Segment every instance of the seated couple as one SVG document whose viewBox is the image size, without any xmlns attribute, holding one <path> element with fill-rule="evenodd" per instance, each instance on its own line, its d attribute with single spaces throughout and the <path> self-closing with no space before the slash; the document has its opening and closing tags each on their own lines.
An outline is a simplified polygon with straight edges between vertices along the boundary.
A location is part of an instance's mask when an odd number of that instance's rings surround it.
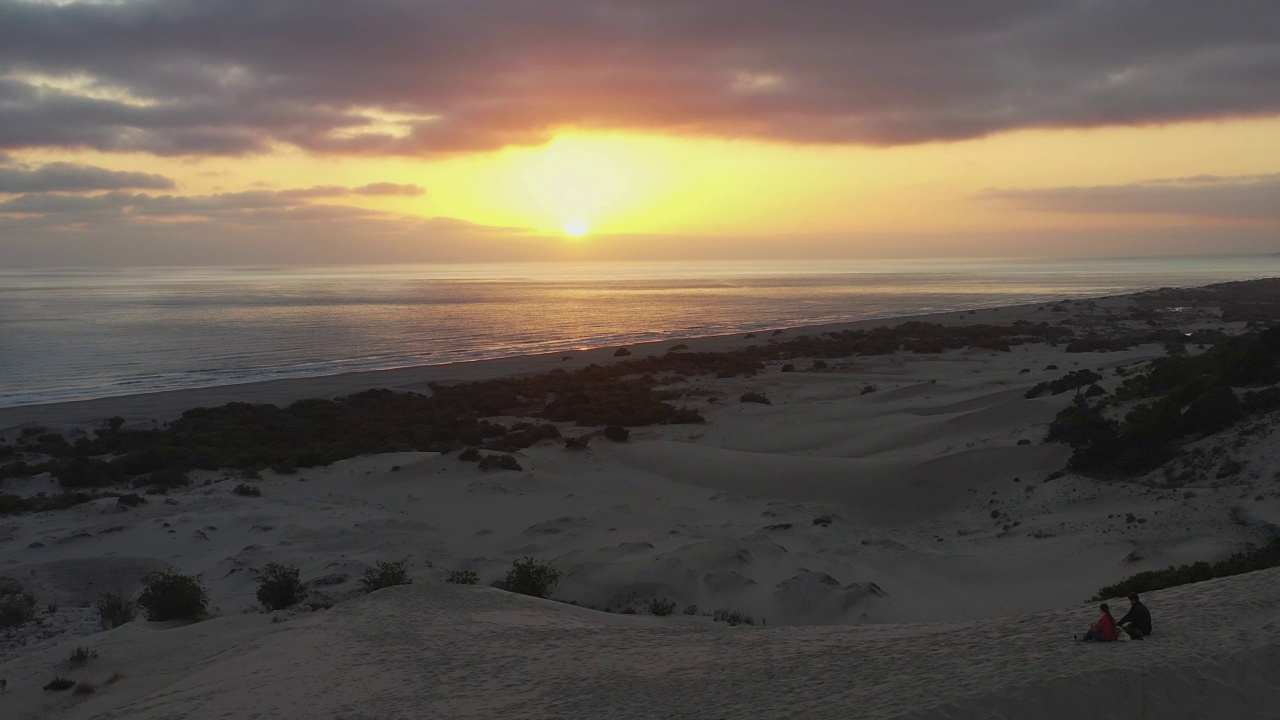
<svg viewBox="0 0 1280 720">
<path fill-rule="evenodd" d="M 1114 641 L 1120 639 L 1120 633 L 1126 633 L 1131 639 L 1140 639 L 1151 634 L 1152 629 L 1150 613 L 1135 592 L 1128 595 L 1130 606 L 1129 612 L 1117 622 L 1114 618 L 1107 603 L 1100 605 L 1100 616 L 1081 640 L 1085 641 Z"/>
</svg>

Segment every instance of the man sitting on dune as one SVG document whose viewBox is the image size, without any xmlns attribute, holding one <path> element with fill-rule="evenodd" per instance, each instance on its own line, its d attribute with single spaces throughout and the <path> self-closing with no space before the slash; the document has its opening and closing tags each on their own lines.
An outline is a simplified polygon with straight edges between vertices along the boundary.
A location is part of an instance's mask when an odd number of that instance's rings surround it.
<svg viewBox="0 0 1280 720">
<path fill-rule="evenodd" d="M 1118 621 L 1117 625 L 1134 639 L 1139 639 L 1151 634 L 1152 630 L 1151 616 L 1146 606 L 1141 602 L 1137 593 L 1131 593 L 1127 596 L 1130 603 L 1130 610 Z"/>
</svg>

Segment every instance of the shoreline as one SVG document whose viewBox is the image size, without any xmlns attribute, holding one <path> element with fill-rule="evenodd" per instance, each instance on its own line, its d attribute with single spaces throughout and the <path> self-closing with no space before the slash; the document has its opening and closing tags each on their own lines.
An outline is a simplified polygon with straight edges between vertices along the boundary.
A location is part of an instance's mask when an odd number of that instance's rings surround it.
<svg viewBox="0 0 1280 720">
<path fill-rule="evenodd" d="M 894 315 L 811 325 L 779 326 L 712 335 L 676 336 L 630 344 L 621 343 L 587 348 L 407 366 L 123 394 L 84 399 L 0 407 L 0 433 L 6 433 L 24 425 L 89 426 L 118 415 L 130 420 L 168 421 L 193 408 L 217 406 L 232 402 L 288 404 L 298 400 L 341 397 L 373 388 L 425 392 L 429 383 L 453 383 L 535 375 L 557 369 L 574 370 L 591 365 L 664 354 L 671 344 L 687 344 L 692 352 L 734 351 L 762 341 L 767 342 L 773 333 L 791 335 L 862 330 L 919 321 L 958 326 L 972 317 L 972 324 L 1009 324 L 1047 306 L 1061 302 L 1121 300 L 1160 288 L 1150 288 L 1116 295 L 1055 295 L 1053 299 L 1007 305 L 989 305 L 910 315 Z M 612 353 L 623 346 L 633 352 L 628 358 L 615 358 Z"/>
<path fill-rule="evenodd" d="M 841 303 L 802 308 L 802 312 L 767 313 L 793 317 L 758 317 L 761 313 L 715 314 L 701 317 L 685 312 L 675 322 L 651 321 L 615 334 L 593 326 L 586 337 L 577 338 L 527 331 L 512 339 L 483 331 L 460 346 L 457 338 L 442 345 L 368 349 L 367 357 L 291 358 L 245 362 L 244 367 L 222 367 L 217 361 L 207 365 L 201 353 L 217 351 L 205 349 L 156 374 L 99 373 L 91 358 L 83 360 L 80 373 L 56 374 L 50 387 L 41 388 L 42 370 L 33 367 L 13 379 L 22 389 L 0 394 L 0 431 L 26 417 L 57 418 L 64 408 L 68 415 L 84 421 L 83 406 L 95 403 L 108 418 L 115 403 L 145 414 L 151 404 L 134 402 L 134 398 L 160 398 L 170 393 L 210 393 L 234 400 L 240 387 L 251 398 L 316 397 L 309 393 L 266 391 L 272 383 L 315 384 L 317 390 L 332 388 L 344 393 L 364 382 L 344 383 L 343 379 L 366 375 L 374 382 L 398 382 L 417 373 L 427 380 L 453 380 L 456 376 L 449 368 L 496 362 L 517 366 L 543 356 L 590 353 L 622 346 L 644 348 L 667 342 L 693 344 L 754 332 L 761 334 L 779 328 L 795 332 L 814 331 L 944 317 L 951 313 L 1082 299 L 1120 297 L 1167 288 L 1189 288 L 1250 279 L 1265 268 L 1197 267 L 1164 274 L 1121 273 L 1111 280 L 1111 268 L 1090 266 L 1078 282 L 1042 285 L 1035 271 L 1025 276 L 1016 274 L 999 281 L 999 291 L 965 295 L 913 295 L 909 302 Z M 76 354 L 75 336 L 67 336 L 65 346 L 55 352 Z M 481 377 L 494 377 L 486 371 L 478 371 Z"/>
</svg>

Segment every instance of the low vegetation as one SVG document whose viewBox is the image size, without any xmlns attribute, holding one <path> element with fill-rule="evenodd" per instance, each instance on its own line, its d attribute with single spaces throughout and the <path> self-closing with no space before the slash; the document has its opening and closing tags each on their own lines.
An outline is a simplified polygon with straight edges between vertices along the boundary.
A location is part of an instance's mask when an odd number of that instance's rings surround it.
<svg viewBox="0 0 1280 720">
<path fill-rule="evenodd" d="M 532 557 L 527 557 L 515 561 L 504 579 L 493 583 L 494 587 L 511 592 L 541 598 L 547 597 L 561 579 L 562 573 L 547 563 L 537 560 Z"/>
<path fill-rule="evenodd" d="M 750 615 L 729 609 L 716 609 L 712 615 L 713 621 L 718 622 L 726 622 L 732 626 L 736 626 L 742 624 L 754 626 L 755 622 L 754 618 Z"/>
<path fill-rule="evenodd" d="M 0 494 L 0 516 L 63 510 L 93 501 L 105 497 L 120 496 L 114 493 L 94 493 L 67 491 L 59 493 L 51 494 L 41 492 L 29 497 L 25 497 L 9 494 Z M 0 470 L 0 477 L 4 472 Z"/>
<path fill-rule="evenodd" d="M 142 578 L 143 589 L 136 603 L 146 611 L 148 620 L 155 621 L 182 620 L 197 621 L 204 619 L 207 615 L 207 592 L 197 578 L 172 571 L 150 573 Z"/>
<path fill-rule="evenodd" d="M 33 593 L 27 592 L 19 582 L 11 578 L 0 577 L 0 629 L 14 628 L 35 620 L 37 600 Z"/>
<path fill-rule="evenodd" d="M 479 468 L 482 470 L 491 470 L 495 469 L 513 471 L 522 471 L 523 467 L 519 463 L 514 456 L 503 454 L 490 454 L 481 458 L 479 462 Z"/>
<path fill-rule="evenodd" d="M 1143 593 L 1198 582 L 1215 578 L 1232 576 L 1269 568 L 1280 566 L 1280 538 L 1273 538 L 1269 543 L 1261 547 L 1236 553 L 1226 559 L 1214 563 L 1200 562 L 1157 570 L 1138 573 L 1116 584 L 1101 588 L 1091 600 L 1097 601 L 1126 596 L 1130 593 Z"/>
<path fill-rule="evenodd" d="M 82 667 L 98 657 L 97 651 L 84 647 L 77 647 L 68 659 L 68 666 L 72 668 L 77 668 Z"/>
<path fill-rule="evenodd" d="M 301 602 L 306 598 L 307 591 L 300 579 L 300 568 L 276 563 L 268 563 L 262 570 L 256 594 L 257 599 L 267 611 L 275 611 L 285 609 Z"/>
<path fill-rule="evenodd" d="M 367 570 L 360 583 L 361 588 L 366 594 L 388 587 L 411 584 L 412 580 L 408 576 L 406 568 L 406 560 L 398 561 L 376 561 L 375 567 Z"/>
<path fill-rule="evenodd" d="M 648 610 L 651 615 L 658 616 L 668 616 L 673 614 L 676 608 L 676 604 L 674 602 L 664 598 L 654 598 L 648 604 Z"/>
<path fill-rule="evenodd" d="M 43 690 L 51 692 L 60 692 L 70 689 L 76 685 L 75 681 L 60 676 L 52 679 L 50 682 L 43 686 Z"/>
<path fill-rule="evenodd" d="M 96 605 L 100 615 L 102 625 L 104 629 L 113 629 L 134 620 L 136 616 L 136 604 L 131 600 L 115 594 L 103 594 L 98 599 Z"/>
<path fill-rule="evenodd" d="M 1055 395 L 1092 385 L 1102 379 L 1101 375 L 1091 370 L 1073 370 L 1057 380 L 1039 383 L 1025 393 L 1025 397 L 1029 399 L 1039 397 L 1046 392 Z"/>
<path fill-rule="evenodd" d="M 560 434 L 554 423 L 572 423 L 581 427 L 630 427 L 704 422 L 698 410 L 679 404 L 687 391 L 670 387 L 670 378 L 753 376 L 770 363 L 807 357 L 823 359 L 890 354 L 900 350 L 931 354 L 970 346 L 1000 351 L 1027 342 L 1055 342 L 1072 335 L 1069 328 L 1023 322 L 1010 327 L 980 325 L 957 327 L 910 321 L 896 326 L 770 340 L 767 344 L 717 352 L 675 352 L 585 367 L 571 372 L 560 369 L 533 376 L 448 385 L 432 384 L 428 395 L 379 389 L 332 400 L 302 400 L 285 407 L 266 404 L 233 403 L 213 408 L 194 408 L 163 428 L 127 429 L 123 418 L 113 418 L 90 436 L 73 440 L 39 427 L 25 428 L 12 443 L 0 443 L 0 478 L 52 473 L 70 493 L 126 484 L 156 492 L 189 485 L 191 471 L 239 471 L 248 476 L 273 467 L 282 474 L 367 454 L 406 451 L 452 451 L 463 447 L 510 454 Z M 36 500 L 0 495 L 0 513 L 31 512 L 74 505 L 93 497 L 73 494 Z M 509 426 L 492 420 L 497 417 L 530 418 Z"/>
<path fill-rule="evenodd" d="M 1280 409 L 1280 388 L 1273 387 L 1280 379 L 1280 327 L 1228 339 L 1196 356 L 1174 355 L 1155 360 L 1141 372 L 1130 374 L 1114 393 L 1088 397 L 1079 394 L 1072 405 L 1060 412 L 1047 433 L 1046 441 L 1066 443 L 1074 449 L 1069 465 L 1076 471 L 1133 476 L 1148 473 L 1174 457 L 1184 442 L 1225 430 L 1243 419 Z M 1261 388 L 1237 394 L 1236 388 Z M 1119 418 L 1120 408 L 1128 408 Z"/>
<path fill-rule="evenodd" d="M 479 583 L 479 576 L 474 572 L 467 569 L 462 571 L 452 571 L 445 581 L 452 584 L 473 585 Z"/>
</svg>

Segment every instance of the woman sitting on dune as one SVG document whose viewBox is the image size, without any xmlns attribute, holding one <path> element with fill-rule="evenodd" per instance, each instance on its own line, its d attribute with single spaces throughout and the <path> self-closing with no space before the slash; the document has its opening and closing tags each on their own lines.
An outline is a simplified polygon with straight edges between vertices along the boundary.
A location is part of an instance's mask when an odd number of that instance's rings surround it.
<svg viewBox="0 0 1280 720">
<path fill-rule="evenodd" d="M 1099 606 L 1100 612 L 1098 619 L 1082 639 L 1086 642 L 1093 641 L 1117 641 L 1117 626 L 1108 604 L 1104 603 Z"/>
</svg>

